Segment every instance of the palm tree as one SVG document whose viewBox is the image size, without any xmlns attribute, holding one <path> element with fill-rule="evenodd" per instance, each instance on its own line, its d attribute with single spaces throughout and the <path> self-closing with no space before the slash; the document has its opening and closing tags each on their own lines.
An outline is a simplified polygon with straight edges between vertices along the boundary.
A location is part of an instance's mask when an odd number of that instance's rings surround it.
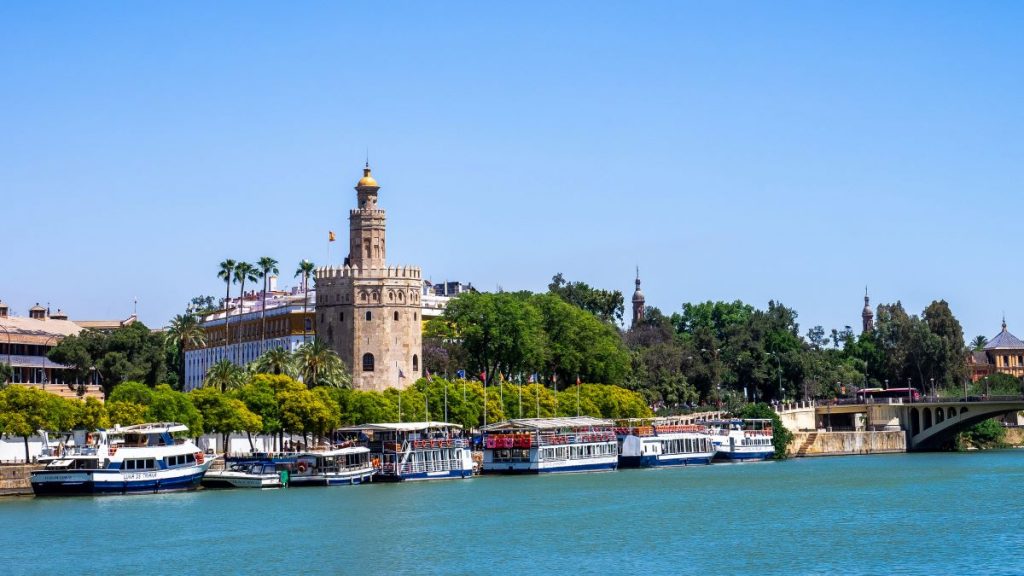
<svg viewBox="0 0 1024 576">
<path fill-rule="evenodd" d="M 308 302 L 308 283 L 309 277 L 315 269 L 314 263 L 304 259 L 300 263 L 298 268 L 295 273 L 294 277 L 302 276 L 302 281 L 304 293 L 303 322 L 304 334 L 304 346 L 306 342 L 306 317 Z"/>
<path fill-rule="evenodd" d="M 241 368 L 229 360 L 223 359 L 212 366 L 206 376 L 203 387 L 212 386 L 223 392 L 243 385 L 245 381 L 245 374 L 242 368 Z"/>
<path fill-rule="evenodd" d="M 230 332 L 228 329 L 228 323 L 230 312 L 230 287 L 234 271 L 237 264 L 233 259 L 226 259 L 220 263 L 220 268 L 216 276 L 226 282 L 226 294 L 224 302 L 225 314 L 225 351 L 230 343 Z"/>
<path fill-rule="evenodd" d="M 295 353 L 297 367 L 304 382 L 310 388 L 318 386 L 351 387 L 351 376 L 344 363 L 339 356 L 319 339 L 314 340 L 299 347 Z"/>
<path fill-rule="evenodd" d="M 238 340 L 240 345 L 242 337 L 242 321 L 240 316 L 244 311 L 244 289 L 246 281 L 254 282 L 258 280 L 257 268 L 251 264 L 246 262 L 240 262 L 235 266 L 234 277 L 234 281 L 240 284 L 240 297 L 238 331 Z M 236 364 L 238 359 L 236 352 Z"/>
<path fill-rule="evenodd" d="M 179 377 L 184 385 L 185 365 L 185 348 L 194 348 L 206 346 L 205 332 L 196 316 L 192 314 L 180 314 L 171 319 L 165 333 L 165 345 L 175 350 L 179 358 Z"/>
<path fill-rule="evenodd" d="M 262 304 L 261 309 L 261 343 L 260 352 L 264 352 L 265 347 L 266 333 L 265 313 L 266 311 L 266 299 L 269 283 L 269 275 L 273 274 L 275 275 L 279 274 L 278 263 L 274 258 L 264 256 L 257 261 L 258 274 L 263 280 Z"/>
<path fill-rule="evenodd" d="M 986 343 L 987 345 L 988 340 L 985 336 L 981 335 L 977 335 L 971 342 L 971 349 L 975 351 L 979 351 L 984 350 Z"/>
<path fill-rule="evenodd" d="M 264 353 L 248 366 L 251 371 L 257 373 L 265 373 L 267 374 L 295 376 L 296 372 L 295 359 L 291 354 L 282 347 L 278 346 Z"/>
</svg>

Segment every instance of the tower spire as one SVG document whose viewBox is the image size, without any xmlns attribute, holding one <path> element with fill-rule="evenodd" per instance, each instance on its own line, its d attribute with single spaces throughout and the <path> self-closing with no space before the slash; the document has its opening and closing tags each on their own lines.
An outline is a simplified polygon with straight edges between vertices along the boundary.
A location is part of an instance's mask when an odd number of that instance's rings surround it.
<svg viewBox="0 0 1024 576">
<path fill-rule="evenodd" d="M 631 325 L 635 327 L 643 321 L 644 316 L 645 298 L 643 293 L 640 288 L 641 282 L 639 275 L 639 266 L 636 267 L 635 291 L 632 297 L 632 304 L 633 316 Z"/>
<path fill-rule="evenodd" d="M 873 331 L 873 312 L 871 308 L 870 303 L 867 286 L 865 286 L 864 307 L 862 311 L 862 333 L 869 333 Z"/>
</svg>

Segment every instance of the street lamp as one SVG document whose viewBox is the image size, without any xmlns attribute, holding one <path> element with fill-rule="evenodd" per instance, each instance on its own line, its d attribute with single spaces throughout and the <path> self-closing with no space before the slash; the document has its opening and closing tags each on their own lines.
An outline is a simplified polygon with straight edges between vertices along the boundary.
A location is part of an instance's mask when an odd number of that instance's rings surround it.
<svg viewBox="0 0 1024 576">
<path fill-rule="evenodd" d="M 771 352 L 771 355 L 774 356 L 777 361 L 778 365 L 778 383 L 780 394 L 780 399 L 779 397 L 780 402 L 784 399 L 784 388 L 782 387 L 781 372 L 781 361 L 779 357 L 775 352 Z"/>
<path fill-rule="evenodd" d="M 935 386 L 935 380 L 933 376 L 931 379 L 930 377 L 932 395 L 933 399 L 937 397 Z"/>
</svg>

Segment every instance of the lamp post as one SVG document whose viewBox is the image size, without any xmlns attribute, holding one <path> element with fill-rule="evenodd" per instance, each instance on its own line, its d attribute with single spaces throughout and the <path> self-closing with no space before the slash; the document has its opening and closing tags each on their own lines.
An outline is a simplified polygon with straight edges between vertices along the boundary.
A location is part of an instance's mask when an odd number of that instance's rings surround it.
<svg viewBox="0 0 1024 576">
<path fill-rule="evenodd" d="M 931 387 L 931 392 L 933 399 L 933 400 L 937 398 L 937 395 L 935 387 L 935 380 L 933 376 L 931 379 L 930 377 Z"/>
<path fill-rule="evenodd" d="M 784 398 L 784 388 L 782 387 L 781 372 L 781 361 L 779 357 L 775 352 L 771 352 L 771 355 L 774 356 L 777 361 L 778 365 L 778 385 L 780 393 L 780 399 L 779 397 L 780 403 Z"/>
</svg>

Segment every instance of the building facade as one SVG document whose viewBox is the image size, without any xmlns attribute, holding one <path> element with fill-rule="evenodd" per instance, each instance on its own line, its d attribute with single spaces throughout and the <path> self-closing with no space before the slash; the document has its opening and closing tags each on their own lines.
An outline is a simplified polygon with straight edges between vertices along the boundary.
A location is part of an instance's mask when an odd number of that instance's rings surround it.
<svg viewBox="0 0 1024 576">
<path fill-rule="evenodd" d="M 356 185 L 358 207 L 349 211 L 349 254 L 342 267 L 319 267 L 314 276 L 318 297 L 316 307 L 318 337 L 336 351 L 352 372 L 353 388 L 365 390 L 383 390 L 390 387 L 406 388 L 420 377 L 422 366 L 421 304 L 424 286 L 420 268 L 413 266 L 389 266 L 386 262 L 386 212 L 377 206 L 379 187 L 367 163 L 363 177 Z"/>
<path fill-rule="evenodd" d="M 308 296 L 301 290 L 277 291 L 274 281 L 266 301 L 266 328 L 265 339 L 263 332 L 263 291 L 249 292 L 238 298 L 233 298 L 225 308 L 204 316 L 201 321 L 206 343 L 201 347 L 188 348 L 185 352 L 185 374 L 183 387 L 186 391 L 201 387 L 210 368 L 222 360 L 227 360 L 242 367 L 255 360 L 264 352 L 279 347 L 291 352 L 306 342 L 313 340 L 316 335 L 314 315 L 316 293 L 310 289 Z"/>
<path fill-rule="evenodd" d="M 987 342 L 982 350 L 973 351 L 968 357 L 968 367 L 972 381 L 976 382 L 988 375 L 998 373 L 1007 374 L 1017 378 L 1024 378 L 1024 343 L 1007 330 L 1007 325 L 1004 317 L 1001 327 L 1001 332 Z"/>
</svg>

